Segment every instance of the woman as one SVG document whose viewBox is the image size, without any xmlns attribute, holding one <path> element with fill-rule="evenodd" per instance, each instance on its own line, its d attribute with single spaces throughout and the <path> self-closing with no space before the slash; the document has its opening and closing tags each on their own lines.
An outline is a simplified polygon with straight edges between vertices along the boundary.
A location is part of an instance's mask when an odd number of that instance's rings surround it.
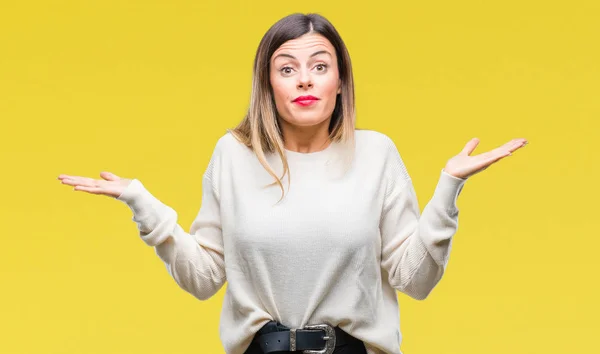
<svg viewBox="0 0 600 354">
<path fill-rule="evenodd" d="M 131 207 L 142 239 L 156 251 L 179 286 L 201 300 L 209 299 L 228 281 L 220 322 L 220 338 L 227 354 L 286 352 L 323 353 L 400 353 L 401 338 L 396 290 L 420 300 L 425 299 L 442 277 L 447 264 L 453 236 L 457 229 L 458 212 L 456 200 L 466 180 L 524 145 L 526 139 L 515 139 L 487 153 L 470 156 L 478 143 L 477 139 L 470 140 L 461 152 L 450 159 L 440 173 L 440 178 L 432 198 L 421 215 L 411 179 L 392 140 L 382 133 L 355 129 L 354 91 L 351 64 L 347 49 L 334 27 L 320 15 L 293 14 L 282 19 L 271 27 L 260 42 L 255 60 L 252 93 L 249 111 L 240 125 L 219 139 L 203 178 L 202 206 L 188 234 L 178 225 L 176 211 L 158 200 L 136 179 L 125 179 L 108 172 L 101 172 L 102 180 L 63 175 L 58 179 L 80 191 L 114 197 Z"/>
</svg>

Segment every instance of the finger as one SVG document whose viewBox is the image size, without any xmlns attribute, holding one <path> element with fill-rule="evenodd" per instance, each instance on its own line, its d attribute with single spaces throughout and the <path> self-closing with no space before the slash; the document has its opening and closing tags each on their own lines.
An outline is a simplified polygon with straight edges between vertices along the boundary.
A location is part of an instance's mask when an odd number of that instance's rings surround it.
<svg viewBox="0 0 600 354">
<path fill-rule="evenodd" d="M 104 171 L 100 173 L 100 175 L 103 179 L 111 181 L 118 180 L 120 179 L 120 177 L 110 172 Z"/>
<path fill-rule="evenodd" d="M 91 187 L 78 185 L 74 187 L 75 192 L 76 191 L 83 191 L 94 194 L 103 194 L 103 189 L 101 188 Z"/>
<path fill-rule="evenodd" d="M 71 178 L 66 178 L 61 181 L 62 185 L 63 184 L 74 186 L 80 185 L 80 182 L 77 181 Z"/>
<path fill-rule="evenodd" d="M 527 141 L 524 139 L 513 139 L 513 140 L 489 152 L 495 155 L 504 155 L 508 154 L 510 156 L 512 152 L 526 145 Z"/>
<path fill-rule="evenodd" d="M 500 159 L 511 155 L 510 151 L 503 151 L 496 149 L 473 156 L 472 157 L 472 161 L 474 161 L 474 168 L 479 169 L 483 168 L 499 160 Z"/>
<path fill-rule="evenodd" d="M 509 151 L 512 152 L 527 145 L 528 141 L 525 139 L 516 139 L 516 141 L 510 146 Z"/>
<path fill-rule="evenodd" d="M 484 161 L 493 161 L 499 158 L 501 158 L 512 155 L 511 154 L 511 150 L 508 149 L 504 147 L 499 147 L 487 152 L 474 156 L 480 158 Z"/>
<path fill-rule="evenodd" d="M 513 151 L 527 144 L 527 141 L 523 139 L 512 139 L 514 140 L 500 147 L 490 151 L 474 156 L 476 162 L 475 167 L 476 170 L 482 171 L 498 161 L 506 157 L 511 156 Z"/>
<path fill-rule="evenodd" d="M 68 175 L 61 175 L 60 174 L 59 179 L 62 179 L 64 181 L 66 179 L 70 180 L 74 182 L 81 181 L 85 178 L 84 177 Z"/>
<path fill-rule="evenodd" d="M 72 180 L 68 178 L 62 178 L 61 183 L 64 184 L 71 184 L 72 182 Z"/>
<path fill-rule="evenodd" d="M 527 140 L 523 138 L 515 138 L 503 145 L 505 147 L 511 148 L 517 146 L 522 146 L 526 144 L 527 142 Z"/>
<path fill-rule="evenodd" d="M 494 149 L 482 154 L 486 159 L 492 157 L 499 156 L 510 155 L 511 152 L 517 149 L 523 145 L 523 143 L 522 139 L 512 139 L 512 140 L 498 147 L 494 148 Z"/>
<path fill-rule="evenodd" d="M 469 155 L 472 153 L 479 143 L 479 139 L 477 138 L 473 138 L 467 143 L 461 152 L 461 154 L 465 155 Z"/>
<path fill-rule="evenodd" d="M 98 187 L 102 187 L 102 181 L 95 180 L 90 178 L 78 177 L 70 177 L 72 178 L 63 179 L 63 183 L 65 184 L 82 186 L 98 188 Z"/>
<path fill-rule="evenodd" d="M 511 151 L 506 151 L 502 152 L 503 151 L 495 153 L 491 153 L 487 156 L 482 157 L 482 166 L 488 166 L 504 158 L 512 155 Z"/>
</svg>

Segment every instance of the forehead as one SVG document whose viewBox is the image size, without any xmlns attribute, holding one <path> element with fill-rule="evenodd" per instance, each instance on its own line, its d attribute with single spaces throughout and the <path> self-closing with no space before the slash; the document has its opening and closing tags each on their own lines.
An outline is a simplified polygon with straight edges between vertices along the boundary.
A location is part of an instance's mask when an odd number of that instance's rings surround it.
<svg viewBox="0 0 600 354">
<path fill-rule="evenodd" d="M 308 55 L 312 54 L 316 50 L 326 50 L 330 52 L 332 56 L 335 56 L 335 49 L 329 40 L 320 34 L 312 33 L 310 34 L 306 34 L 295 39 L 284 42 L 273 54 L 272 58 L 281 53 L 288 53 L 296 56 L 300 56 L 304 54 Z"/>
</svg>

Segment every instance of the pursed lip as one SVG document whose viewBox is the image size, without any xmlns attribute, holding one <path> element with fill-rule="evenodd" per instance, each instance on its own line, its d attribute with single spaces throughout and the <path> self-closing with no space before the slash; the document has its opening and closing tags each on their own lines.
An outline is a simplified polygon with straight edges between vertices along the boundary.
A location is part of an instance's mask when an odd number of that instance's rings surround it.
<svg viewBox="0 0 600 354">
<path fill-rule="evenodd" d="M 292 102 L 305 101 L 314 100 L 318 100 L 320 99 L 314 96 L 308 95 L 306 96 L 300 96 L 294 99 Z"/>
</svg>

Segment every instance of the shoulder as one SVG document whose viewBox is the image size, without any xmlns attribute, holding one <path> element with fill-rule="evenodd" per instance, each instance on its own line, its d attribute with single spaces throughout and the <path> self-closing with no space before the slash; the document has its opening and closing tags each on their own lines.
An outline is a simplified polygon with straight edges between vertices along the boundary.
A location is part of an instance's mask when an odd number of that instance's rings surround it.
<svg viewBox="0 0 600 354">
<path fill-rule="evenodd" d="M 215 149 L 220 150 L 229 150 L 237 148 L 243 144 L 229 131 L 228 131 L 218 139 L 216 144 Z"/>
<path fill-rule="evenodd" d="M 405 179 L 410 179 L 404 162 L 392 138 L 385 134 L 374 130 L 355 130 L 356 151 L 373 166 L 378 166 L 388 174 Z"/>
<path fill-rule="evenodd" d="M 213 153 L 214 157 L 246 157 L 252 154 L 252 150 L 240 141 L 229 131 L 228 131 L 220 137 L 217 141 Z"/>
<path fill-rule="evenodd" d="M 246 158 L 251 157 L 252 151 L 241 142 L 231 133 L 228 131 L 218 138 L 214 146 L 206 171 L 206 175 L 209 177 L 219 174 L 235 165 L 239 165 L 240 161 Z"/>
<path fill-rule="evenodd" d="M 367 151 L 370 153 L 379 153 L 387 157 L 389 153 L 398 153 L 396 146 L 393 140 L 387 135 L 381 132 L 375 131 L 376 130 L 356 129 L 355 132 L 356 147 L 360 152 L 360 150 Z"/>
</svg>

